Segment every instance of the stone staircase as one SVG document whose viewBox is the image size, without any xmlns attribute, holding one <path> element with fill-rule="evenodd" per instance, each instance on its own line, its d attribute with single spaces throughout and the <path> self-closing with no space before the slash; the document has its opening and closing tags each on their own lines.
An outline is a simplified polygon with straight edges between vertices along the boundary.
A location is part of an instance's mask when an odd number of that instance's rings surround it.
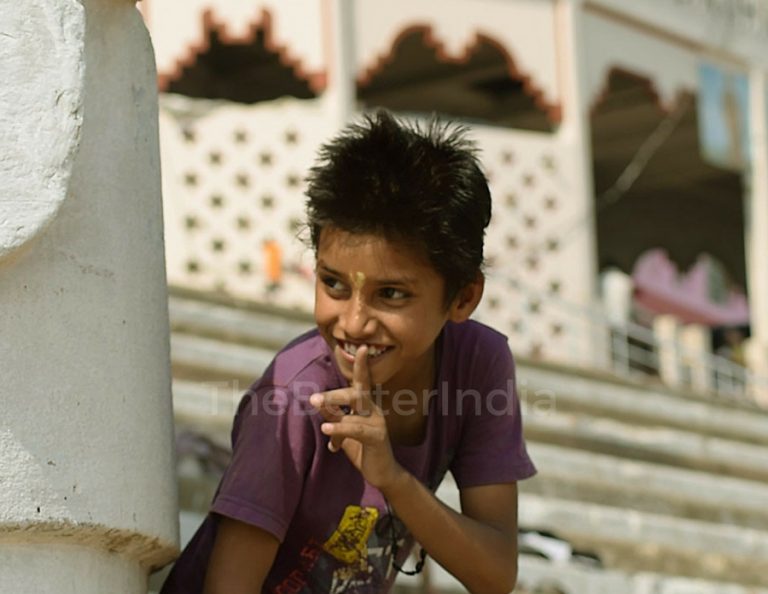
<svg viewBox="0 0 768 594">
<path fill-rule="evenodd" d="M 768 412 L 745 404 L 708 400 L 691 393 L 675 392 L 650 381 L 647 385 L 625 382 L 592 372 L 518 360 L 518 381 L 529 449 L 540 471 L 538 476 L 520 484 L 520 526 L 552 532 L 580 550 L 596 553 L 603 565 L 599 568 L 521 555 L 520 591 L 536 592 L 536 584 L 549 580 L 569 594 L 699 594 L 768 594 Z M 262 371 L 278 348 L 314 325 L 309 315 L 173 290 L 169 304 L 171 319 L 174 405 L 178 431 L 195 431 L 226 447 L 233 413 L 241 394 Z M 182 508 L 188 513 L 203 513 L 217 479 L 182 460 L 180 475 Z M 428 577 L 438 592 L 464 591 L 452 578 L 433 563 Z M 438 493 L 448 504 L 458 506 L 458 491 L 449 476 Z M 423 583 L 408 579 L 399 584 L 400 591 L 425 591 Z"/>
</svg>

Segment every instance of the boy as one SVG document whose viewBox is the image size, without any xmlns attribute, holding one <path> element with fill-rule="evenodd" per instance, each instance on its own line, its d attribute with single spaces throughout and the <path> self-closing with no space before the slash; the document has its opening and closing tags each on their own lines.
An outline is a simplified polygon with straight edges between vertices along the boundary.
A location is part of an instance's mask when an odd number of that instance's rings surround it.
<svg viewBox="0 0 768 594">
<path fill-rule="evenodd" d="M 517 481 L 536 472 L 524 448 L 512 358 L 504 336 L 469 319 L 483 293 L 483 236 L 490 219 L 491 202 L 487 183 L 463 130 L 432 122 L 424 130 L 403 125 L 383 111 L 352 127 L 321 149 L 319 163 L 309 174 L 307 209 L 309 229 L 316 256 L 315 329 L 286 346 L 241 401 L 233 429 L 233 458 L 214 499 L 211 512 L 182 555 L 162 590 L 162 594 L 317 593 L 385 594 L 399 571 L 414 573 L 402 567 L 415 541 L 474 594 L 507 594 L 515 587 L 517 568 Z M 450 469 L 460 490 L 462 512 L 457 514 L 432 494 Z M 415 569 L 423 565 L 424 551 Z"/>
</svg>

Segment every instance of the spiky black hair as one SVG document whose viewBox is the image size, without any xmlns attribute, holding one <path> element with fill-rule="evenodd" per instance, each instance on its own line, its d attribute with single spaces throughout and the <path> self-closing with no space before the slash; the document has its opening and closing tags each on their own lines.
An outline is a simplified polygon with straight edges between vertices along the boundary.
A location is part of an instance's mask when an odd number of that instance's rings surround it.
<svg viewBox="0 0 768 594">
<path fill-rule="evenodd" d="M 430 263 L 446 282 L 446 301 L 450 302 L 460 289 L 472 281 L 483 266 L 484 233 L 491 216 L 491 199 L 486 178 L 479 165 L 475 145 L 467 139 L 467 128 L 433 118 L 423 126 L 401 122 L 384 109 L 363 117 L 362 122 L 348 127 L 320 149 L 318 161 L 309 173 L 306 209 L 311 242 L 316 252 L 322 228 L 331 227 L 354 233 L 373 233 L 422 248 Z"/>
</svg>

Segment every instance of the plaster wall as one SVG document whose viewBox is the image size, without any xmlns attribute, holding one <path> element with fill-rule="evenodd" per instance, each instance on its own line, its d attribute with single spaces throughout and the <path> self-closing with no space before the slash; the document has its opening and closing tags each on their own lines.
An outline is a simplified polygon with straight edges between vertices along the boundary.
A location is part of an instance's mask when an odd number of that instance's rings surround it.
<svg viewBox="0 0 768 594">
<path fill-rule="evenodd" d="M 146 591 L 146 575 L 140 566 L 131 560 L 121 556 L 85 547 L 66 545 L 50 545 L 43 548 L 31 545 L 0 548 L 0 564 L 3 568 L 3 584 L 0 588 L 1 592 L 21 592 L 39 594 L 59 594 L 69 592 L 80 594 L 137 593 Z"/>
<path fill-rule="evenodd" d="M 84 17 L 82 4 L 75 0 L 66 0 L 56 6 L 45 0 L 32 0 L 22 3 L 3 0 L 0 5 L 3 17 L 3 32 L 0 36 L 0 80 L 15 82 L 0 86 L 0 175 L 2 182 L 0 206 L 0 258 L 14 252 L 26 243 L 52 220 L 64 199 L 82 123 L 82 99 Z"/>
<path fill-rule="evenodd" d="M 0 182 L 9 219 L 24 223 L 26 243 L 21 250 L 18 236 L 0 235 L 0 311 L 0 402 L 4 403 L 0 426 L 0 579 L 4 592 L 144 592 L 147 568 L 164 564 L 175 554 L 178 528 L 172 438 L 167 303 L 164 265 L 155 72 L 151 43 L 133 2 L 127 0 L 37 1 L 16 4 L 3 0 L 0 10 L 10 25 L 1 35 L 3 72 L 13 74 L 14 84 L 4 85 L 0 99 L 14 110 L 0 112 L 15 136 L 2 140 L 28 161 L 2 159 Z"/>
<path fill-rule="evenodd" d="M 665 108 L 672 109 L 681 91 L 695 92 L 698 86 L 698 68 L 701 56 L 689 47 L 670 42 L 627 25 L 588 12 L 584 15 L 585 73 L 588 105 L 593 106 L 607 90 L 608 77 L 612 68 L 619 68 L 648 78 L 653 81 L 654 88 Z"/>
<path fill-rule="evenodd" d="M 368 74 L 386 62 L 399 35 L 410 27 L 429 26 L 434 36 L 434 40 L 447 59 L 462 61 L 476 42 L 476 35 L 482 34 L 498 42 L 509 52 L 521 73 L 530 77 L 534 87 L 540 91 L 546 104 L 559 104 L 562 96 L 558 76 L 554 5 L 550 0 L 518 0 L 514 2 L 500 2 L 493 0 L 434 0 L 418 2 L 407 0 L 391 0 L 387 2 L 364 2 L 356 5 L 355 18 L 356 68 L 358 76 Z"/>
<path fill-rule="evenodd" d="M 274 46 L 285 49 L 284 59 L 291 61 L 305 74 L 321 74 L 325 68 L 326 56 L 323 9 L 321 0 L 291 0 L 286 2 L 277 0 L 144 0 L 142 10 L 153 35 L 158 70 L 161 76 L 175 76 L 183 66 L 193 63 L 197 52 L 207 47 L 207 32 L 204 25 L 203 15 L 208 11 L 217 27 L 222 27 L 225 34 L 229 39 L 245 43 L 252 38 L 252 27 L 264 25 L 263 16 L 269 13 L 271 20 L 269 35 Z"/>
<path fill-rule="evenodd" d="M 633 0 L 581 0 L 589 11 L 634 24 L 645 29 L 654 29 L 666 37 L 673 37 L 689 46 L 732 61 L 768 66 L 768 40 L 765 35 L 766 26 L 765 11 L 747 0 L 647 0 L 640 2 Z"/>
</svg>

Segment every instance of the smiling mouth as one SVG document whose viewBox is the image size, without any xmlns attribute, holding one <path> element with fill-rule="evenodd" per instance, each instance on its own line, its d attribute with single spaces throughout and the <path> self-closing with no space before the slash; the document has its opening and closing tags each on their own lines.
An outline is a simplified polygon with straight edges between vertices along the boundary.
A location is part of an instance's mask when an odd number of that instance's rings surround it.
<svg viewBox="0 0 768 594">
<path fill-rule="evenodd" d="M 342 350 L 353 359 L 355 356 L 359 347 L 366 346 L 368 347 L 368 353 L 367 355 L 369 359 L 374 359 L 379 357 L 393 348 L 390 346 L 369 344 L 365 343 L 356 344 L 338 339 L 335 340 Z"/>
</svg>

